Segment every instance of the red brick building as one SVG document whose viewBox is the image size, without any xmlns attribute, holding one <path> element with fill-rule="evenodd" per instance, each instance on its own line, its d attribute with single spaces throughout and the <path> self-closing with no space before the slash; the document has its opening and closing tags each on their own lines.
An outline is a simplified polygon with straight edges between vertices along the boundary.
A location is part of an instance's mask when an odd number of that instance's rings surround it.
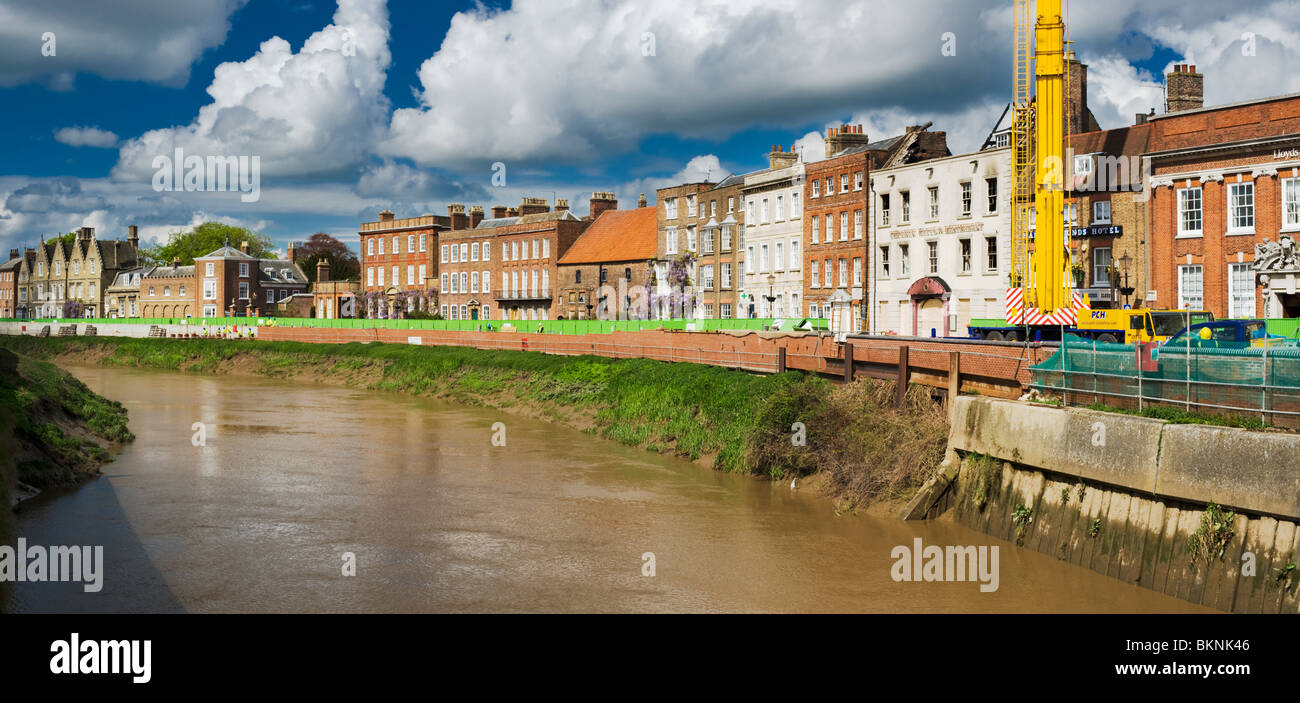
<svg viewBox="0 0 1300 703">
<path fill-rule="evenodd" d="M 559 295 L 558 312 L 567 319 L 643 319 L 648 313 L 648 298 L 645 287 L 651 270 L 649 263 L 657 256 L 657 207 L 642 207 L 627 211 L 611 210 L 604 211 L 560 258 L 556 280 Z"/>
<path fill-rule="evenodd" d="M 381 212 L 379 221 L 362 223 L 359 231 L 362 301 L 356 316 L 370 318 L 381 317 L 386 318 L 412 310 L 432 310 L 436 304 L 436 286 L 439 270 L 436 255 L 438 234 L 451 228 L 452 220 L 459 216 L 461 222 L 465 219 L 462 205 L 460 211 L 444 217 L 427 214 L 416 217 L 396 219 L 394 213 L 388 210 Z"/>
<path fill-rule="evenodd" d="M 18 276 L 23 260 L 18 249 L 11 249 L 8 260 L 0 264 L 0 319 L 6 319 L 15 318 L 17 306 Z"/>
<path fill-rule="evenodd" d="M 1151 170 L 1150 235 L 1151 288 L 1146 303 L 1154 308 L 1205 308 L 1219 317 L 1300 317 L 1300 257 L 1295 240 L 1300 234 L 1300 93 L 1205 108 L 1200 106 L 1200 77 L 1193 66 L 1179 66 L 1167 77 L 1170 113 L 1150 117 L 1151 131 L 1148 159 Z"/>
</svg>

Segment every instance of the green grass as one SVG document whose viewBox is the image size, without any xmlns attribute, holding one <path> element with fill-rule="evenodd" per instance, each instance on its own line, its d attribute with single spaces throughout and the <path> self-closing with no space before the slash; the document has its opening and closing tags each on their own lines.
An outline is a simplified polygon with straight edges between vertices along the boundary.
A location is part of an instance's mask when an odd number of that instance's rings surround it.
<svg viewBox="0 0 1300 703">
<path fill-rule="evenodd" d="M 1251 429 L 1263 429 L 1268 426 L 1260 419 L 1237 414 L 1215 414 L 1195 412 L 1168 405 L 1150 405 L 1138 410 L 1095 403 L 1086 407 L 1091 410 L 1132 415 L 1162 420 L 1175 424 L 1198 424 Z"/>
</svg>

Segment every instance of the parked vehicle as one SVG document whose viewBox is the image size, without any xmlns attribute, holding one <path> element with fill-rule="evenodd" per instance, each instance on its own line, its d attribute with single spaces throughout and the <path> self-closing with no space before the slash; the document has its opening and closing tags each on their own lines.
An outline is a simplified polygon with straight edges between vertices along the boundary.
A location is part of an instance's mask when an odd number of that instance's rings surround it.
<svg viewBox="0 0 1300 703">
<path fill-rule="evenodd" d="M 1294 346 L 1295 340 L 1278 335 L 1272 335 L 1267 332 L 1267 322 L 1261 319 L 1233 319 L 1199 323 L 1183 329 L 1169 338 L 1161 347 L 1221 348 L 1230 349 L 1242 349 L 1252 347 L 1261 347 Z"/>
</svg>

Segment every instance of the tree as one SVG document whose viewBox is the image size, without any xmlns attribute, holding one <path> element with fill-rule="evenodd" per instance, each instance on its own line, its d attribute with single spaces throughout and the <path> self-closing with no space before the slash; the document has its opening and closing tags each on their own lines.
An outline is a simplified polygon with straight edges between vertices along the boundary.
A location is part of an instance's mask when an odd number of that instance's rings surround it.
<svg viewBox="0 0 1300 703">
<path fill-rule="evenodd" d="M 249 243 L 249 255 L 256 257 L 268 257 L 271 244 L 270 238 L 241 227 L 237 227 L 217 222 L 207 222 L 196 226 L 192 230 L 171 233 L 167 242 L 149 247 L 142 248 L 142 253 L 148 262 L 155 265 L 169 265 L 177 257 L 182 265 L 191 265 L 197 257 L 204 256 L 228 244 L 237 250 L 244 241 Z"/>
<path fill-rule="evenodd" d="M 356 253 L 335 237 L 321 231 L 312 235 L 301 247 L 300 266 L 311 284 L 316 282 L 317 264 L 322 258 L 328 262 L 329 278 L 337 281 L 360 279 L 360 264 Z"/>
</svg>

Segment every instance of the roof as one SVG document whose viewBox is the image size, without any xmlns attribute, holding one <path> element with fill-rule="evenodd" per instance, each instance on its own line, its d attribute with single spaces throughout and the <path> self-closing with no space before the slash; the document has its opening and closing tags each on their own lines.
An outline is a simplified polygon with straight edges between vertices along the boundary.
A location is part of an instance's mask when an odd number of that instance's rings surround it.
<svg viewBox="0 0 1300 703">
<path fill-rule="evenodd" d="M 239 250 L 226 245 L 202 257 L 197 257 L 196 260 L 217 259 L 245 259 L 252 260 L 256 258 Z"/>
<path fill-rule="evenodd" d="M 1110 155 L 1139 155 L 1146 152 L 1151 130 L 1150 123 L 1120 128 L 1070 135 L 1070 144 L 1076 154 L 1087 154 L 1102 153 Z"/>
<path fill-rule="evenodd" d="M 288 260 L 270 259 L 261 259 L 258 265 L 260 282 L 266 284 L 307 284 L 307 278 L 297 264 Z"/>
<path fill-rule="evenodd" d="M 195 273 L 195 266 L 189 265 L 187 266 L 156 266 L 149 269 L 143 276 L 143 278 L 184 277 L 193 277 Z"/>
<path fill-rule="evenodd" d="M 18 257 L 10 260 L 0 265 L 0 270 L 12 270 L 17 268 L 22 263 L 23 259 L 22 257 Z"/>
<path fill-rule="evenodd" d="M 1181 117 L 1187 115 L 1258 104 L 1274 101 L 1300 98 L 1300 93 L 1291 93 L 1251 99 L 1230 103 L 1201 107 L 1193 109 L 1170 112 L 1148 116 L 1148 121 L 1153 121 L 1176 117 Z"/>
<path fill-rule="evenodd" d="M 735 173 L 729 175 L 714 186 L 714 189 L 718 189 L 736 185 L 743 185 L 746 174 L 733 174 Z"/>
<path fill-rule="evenodd" d="M 133 268 L 122 270 L 115 276 L 113 282 L 109 285 L 109 289 L 121 287 L 131 287 L 134 285 L 130 279 L 134 276 L 143 276 L 146 271 L 146 267 L 133 267 Z"/>
<path fill-rule="evenodd" d="M 602 213 L 574 243 L 560 259 L 559 265 L 650 260 L 658 254 L 657 207 L 645 207 L 631 210 L 609 210 Z"/>
<path fill-rule="evenodd" d="M 478 226 L 472 229 L 478 230 L 487 229 L 517 224 L 532 224 L 553 221 L 565 220 L 582 221 L 568 209 L 561 211 L 553 211 L 513 217 L 485 219 Z"/>
</svg>

